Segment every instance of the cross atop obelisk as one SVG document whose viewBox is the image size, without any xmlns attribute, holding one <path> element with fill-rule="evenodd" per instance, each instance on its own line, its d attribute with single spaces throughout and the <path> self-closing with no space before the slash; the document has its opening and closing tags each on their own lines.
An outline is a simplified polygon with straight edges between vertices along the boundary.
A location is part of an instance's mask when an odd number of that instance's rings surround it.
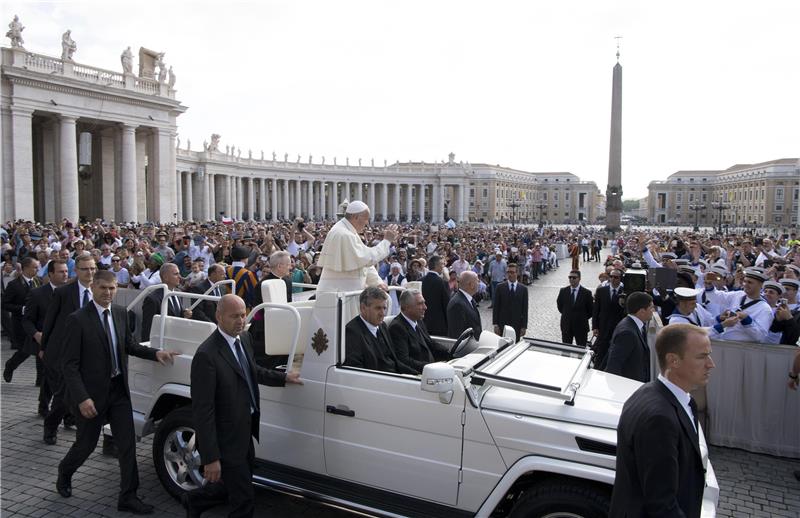
<svg viewBox="0 0 800 518">
<path fill-rule="evenodd" d="M 621 36 L 617 36 L 617 50 L 616 54 L 617 62 L 613 69 L 612 100 L 608 180 L 606 194 L 606 230 L 616 231 L 620 229 L 620 219 L 622 208 L 621 156 L 621 115 L 622 93 L 622 68 L 619 62 L 619 45 Z"/>
</svg>

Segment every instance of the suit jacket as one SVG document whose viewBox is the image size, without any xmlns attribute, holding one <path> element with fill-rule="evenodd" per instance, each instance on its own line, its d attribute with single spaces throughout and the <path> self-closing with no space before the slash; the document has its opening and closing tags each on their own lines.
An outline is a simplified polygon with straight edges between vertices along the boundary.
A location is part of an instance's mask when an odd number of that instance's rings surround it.
<svg viewBox="0 0 800 518">
<path fill-rule="evenodd" d="M 346 355 L 344 365 L 348 366 L 380 371 L 404 374 L 417 374 L 416 370 L 410 366 L 400 362 L 396 354 L 387 325 L 383 322 L 379 327 L 378 337 L 373 336 L 362 320 L 360 316 L 356 316 L 346 325 L 345 342 Z"/>
<path fill-rule="evenodd" d="M 616 326 L 611 340 L 606 367 L 606 372 L 619 375 L 642 382 L 650 382 L 650 350 L 639 328 L 632 318 L 626 317 Z"/>
<path fill-rule="evenodd" d="M 772 332 L 778 332 L 782 333 L 780 343 L 786 345 L 796 345 L 800 336 L 800 310 L 796 310 L 794 311 L 790 320 L 781 321 L 774 319 L 769 330 Z"/>
<path fill-rule="evenodd" d="M 16 278 L 9 282 L 3 295 L 2 302 L 2 310 L 12 314 L 10 332 L 12 349 L 23 350 L 25 341 L 25 331 L 22 325 L 23 311 L 28 294 L 32 289 L 25 280 L 22 275 L 18 275 Z"/>
<path fill-rule="evenodd" d="M 594 302 L 592 313 L 592 329 L 599 329 L 598 340 L 607 342 L 610 340 L 616 326 L 626 315 L 625 309 L 619 304 L 618 300 L 611 301 L 611 287 L 609 285 L 598 288 L 595 293 Z M 622 284 L 619 285 L 618 294 L 622 291 Z"/>
<path fill-rule="evenodd" d="M 684 409 L 667 387 L 661 381 L 655 380 L 640 387 L 624 404 L 618 427 L 616 476 L 609 515 L 613 518 L 622 517 L 679 517 L 698 518 L 701 510 L 705 471 L 703 467 L 698 435 Z"/>
<path fill-rule="evenodd" d="M 427 306 L 427 310 L 423 320 L 427 328 L 431 334 L 444 337 L 447 333 L 447 311 L 448 303 L 450 298 L 447 284 L 436 272 L 429 272 L 423 277 L 421 290 Z"/>
<path fill-rule="evenodd" d="M 493 325 L 497 325 L 502 330 L 505 325 L 509 325 L 519 334 L 520 330 L 527 329 L 528 317 L 528 292 L 527 287 L 517 282 L 515 291 L 512 293 L 508 281 L 497 285 L 493 306 Z M 521 335 L 516 338 L 521 340 Z"/>
<path fill-rule="evenodd" d="M 103 323 L 94 303 L 90 303 L 67 317 L 65 325 L 66 337 L 61 359 L 62 371 L 66 388 L 66 400 L 70 406 L 75 407 L 87 399 L 92 399 L 100 414 L 107 404 L 111 383 L 112 361 L 108 342 Z M 129 393 L 129 386 L 127 360 L 129 355 L 155 361 L 157 349 L 142 346 L 135 341 L 129 327 L 127 311 L 122 306 L 111 305 L 111 313 L 117 344 L 118 363 L 123 379 L 126 392 Z"/>
<path fill-rule="evenodd" d="M 37 354 L 40 349 L 40 344 L 34 339 L 34 335 L 38 332 L 43 331 L 45 318 L 47 311 L 53 297 L 54 289 L 50 283 L 30 291 L 26 300 L 25 309 L 22 320 L 22 324 L 25 334 L 25 341 L 23 350 L 29 354 Z"/>
<path fill-rule="evenodd" d="M 460 290 L 450 299 L 447 309 L 448 329 L 447 336 L 451 338 L 457 338 L 466 328 L 473 328 L 473 335 L 477 341 L 482 331 L 482 325 L 480 315 L 477 309 L 471 304 Z"/>
<path fill-rule="evenodd" d="M 587 334 L 589 329 L 589 320 L 592 316 L 593 312 L 594 300 L 591 291 L 581 285 L 579 287 L 575 301 L 573 302 L 571 286 L 565 286 L 559 292 L 557 299 L 557 308 L 561 315 L 560 324 L 562 331 L 571 330 L 576 334 L 580 333 Z"/>
<path fill-rule="evenodd" d="M 77 280 L 54 289 L 52 300 L 45 316 L 42 343 L 42 348 L 45 352 L 44 357 L 45 364 L 50 368 L 60 373 L 61 365 L 60 355 L 64 347 L 64 339 L 66 332 L 66 325 L 67 317 L 72 313 L 80 309 L 79 290 L 80 284 Z"/>
<path fill-rule="evenodd" d="M 415 330 L 402 314 L 398 314 L 388 327 L 395 353 L 400 362 L 410 366 L 421 374 L 425 364 L 449 359 L 449 351 L 443 346 L 433 341 L 427 331 L 423 321 L 417 322 L 417 330 Z"/>
<path fill-rule="evenodd" d="M 160 315 L 161 308 L 161 304 L 163 300 L 163 291 L 158 290 L 149 294 L 142 302 L 142 321 L 141 340 L 146 342 L 150 340 L 152 322 L 155 315 Z M 176 311 L 174 304 L 171 302 L 167 304 L 168 316 L 183 317 L 182 312 Z M 182 298 L 181 302 L 183 309 L 189 308 L 188 299 Z M 192 311 L 193 319 L 199 319 Z M 172 297 L 170 298 L 177 302 L 178 298 Z"/>
<path fill-rule="evenodd" d="M 208 464 L 220 459 L 232 464 L 246 464 L 253 437 L 259 440 L 260 405 L 259 384 L 270 386 L 285 386 L 285 373 L 262 368 L 255 363 L 249 333 L 243 332 L 239 337 L 249 365 L 251 377 L 255 384 L 256 412 L 251 412 L 250 389 L 242 369 L 223 335 L 216 329 L 199 347 L 193 358 L 191 366 L 191 393 L 193 421 L 196 430 L 197 444 L 203 464 Z"/>
</svg>

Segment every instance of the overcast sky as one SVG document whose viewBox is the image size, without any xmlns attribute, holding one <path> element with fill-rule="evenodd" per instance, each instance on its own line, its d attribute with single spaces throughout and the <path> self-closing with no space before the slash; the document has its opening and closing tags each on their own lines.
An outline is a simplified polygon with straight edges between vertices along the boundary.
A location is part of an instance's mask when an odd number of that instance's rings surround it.
<svg viewBox="0 0 800 518">
<path fill-rule="evenodd" d="M 16 13 L 26 28 L 23 34 L 27 50 L 60 56 L 60 35 L 69 28 L 77 45 L 76 62 L 121 71 L 119 55 L 130 44 L 138 71 L 138 47 L 166 52 L 165 62 L 175 68 L 179 100 L 190 109 L 178 118 L 180 139 L 198 150 L 211 133 L 222 134 L 222 143 L 271 155 L 320 159 L 385 160 L 441 161 L 452 151 L 458 160 L 502 165 L 529 171 L 568 171 L 596 183 L 605 192 L 608 163 L 612 69 L 615 63 L 615 36 L 622 36 L 620 61 L 623 67 L 622 170 L 624 199 L 644 197 L 648 183 L 683 169 L 723 169 L 735 164 L 800 156 L 800 1 L 659 1 L 621 1 L 363 1 L 126 1 L 39 2 L 2 0 L 5 24 Z"/>
</svg>

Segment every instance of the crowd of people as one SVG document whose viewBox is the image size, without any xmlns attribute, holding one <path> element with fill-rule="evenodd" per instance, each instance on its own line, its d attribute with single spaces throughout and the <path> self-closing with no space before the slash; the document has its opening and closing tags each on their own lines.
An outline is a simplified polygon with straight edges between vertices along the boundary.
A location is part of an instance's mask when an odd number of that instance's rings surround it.
<svg viewBox="0 0 800 518">
<path fill-rule="evenodd" d="M 242 368 L 252 369 L 252 377 L 275 384 L 301 383 L 296 373 L 271 372 L 249 338 L 238 340 L 244 313 L 261 303 L 260 281 L 280 278 L 286 285 L 286 301 L 310 284 L 323 291 L 362 289 L 358 314 L 346 326 L 346 365 L 407 374 L 420 374 L 425 364 L 450 357 L 430 336 L 479 338 L 483 328 L 478 306 L 485 301 L 492 310 L 492 330 L 501 335 L 508 326 L 520 339 L 529 329 L 528 288 L 559 265 L 559 257 L 573 260 L 567 283 L 557 297 L 563 342 L 586 345 L 591 336 L 595 367 L 643 382 L 650 381 L 647 323 L 656 313 L 669 325 L 690 325 L 715 339 L 796 345 L 800 334 L 800 256 L 797 235 L 719 235 L 655 230 L 611 234 L 585 227 L 440 226 L 431 224 L 371 225 L 369 207 L 357 201 L 350 204 L 339 221 L 237 222 L 119 225 L 103 222 L 44 224 L 22 221 L 5 223 L 0 230 L 2 249 L 3 327 L 15 352 L 4 366 L 4 380 L 11 383 L 15 369 L 28 358 L 36 358 L 40 413 L 45 419 L 43 442 L 55 445 L 59 423 L 78 422 L 79 438 L 59 467 L 58 490 L 63 497 L 71 494 L 70 479 L 99 439 L 100 421 L 112 423 L 124 475 L 119 509 L 145 514 L 153 509 L 137 497 L 138 478 L 125 415 L 131 409 L 122 402 L 128 387 L 120 380 L 90 389 L 80 373 L 95 367 L 81 364 L 81 349 L 103 347 L 74 331 L 88 326 L 95 309 L 111 349 L 110 380 L 126 372 L 127 353 L 167 363 L 173 359 L 170 352 L 155 356 L 134 341 L 127 315 L 108 309 L 117 288 L 141 289 L 165 283 L 169 290 L 218 295 L 225 303 L 202 302 L 191 308 L 179 297 L 168 298 L 168 315 L 214 322 L 220 331 L 215 343 L 229 346 Z M 139 336 L 148 341 L 152 319 L 163 309 L 161 290 L 144 298 Z M 581 260 L 604 263 L 595 292 L 581 285 Z M 207 494 L 183 505 L 207 508 L 220 498 L 219 494 Z M 265 331 L 257 317 L 250 333 L 258 341 Z M 235 281 L 231 294 L 214 285 L 225 278 Z M 252 491 L 238 486 L 235 498 L 252 499 Z M 244 394 L 254 398 L 249 413 L 258 411 L 250 380 Z M 639 283 L 645 269 L 657 271 L 647 283 Z M 198 404 L 208 405 L 214 394 L 198 394 Z M 219 476 L 219 463 L 208 470 L 211 483 Z M 202 368 L 208 370 L 226 368 L 209 361 Z M 797 372 L 790 373 L 790 387 L 797 384 Z M 218 450 L 215 461 L 227 462 Z M 113 404 L 96 405 L 98 397 Z M 389 313 L 394 317 L 389 325 L 383 321 Z"/>
</svg>

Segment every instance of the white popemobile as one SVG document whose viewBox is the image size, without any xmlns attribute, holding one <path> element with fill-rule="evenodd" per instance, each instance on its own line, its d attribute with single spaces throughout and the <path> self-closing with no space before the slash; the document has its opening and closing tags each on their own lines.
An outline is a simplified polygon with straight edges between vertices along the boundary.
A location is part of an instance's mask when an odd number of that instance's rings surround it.
<svg viewBox="0 0 800 518">
<path fill-rule="evenodd" d="M 528 338 L 515 343 L 509 327 L 504 338 L 485 330 L 477 342 L 466 332 L 457 340 L 433 337 L 451 348 L 454 360 L 426 365 L 421 376 L 399 375 L 342 366 L 345 355 L 343 340 L 350 298 L 359 293 L 319 293 L 317 299 L 286 303 L 284 281 L 275 280 L 262 283 L 266 327 L 265 350 L 268 355 L 286 355 L 288 364 L 299 370 L 304 384 L 277 388 L 261 386 L 261 441 L 257 444 L 253 484 L 373 516 L 455 517 L 459 516 L 568 517 L 606 517 L 615 474 L 616 429 L 623 403 L 641 384 L 590 368 L 591 352 L 587 349 Z M 201 461 L 194 445 L 189 382 L 191 359 L 197 347 L 215 328 L 214 324 L 172 317 L 155 316 L 150 346 L 182 352 L 169 367 L 131 357 L 128 371 L 137 436 L 154 433 L 153 454 L 156 470 L 166 490 L 175 496 L 202 484 Z M 701 435 L 706 475 L 703 516 L 715 516 L 719 488 Z M 136 300 L 155 289 L 167 290 L 164 284 L 146 289 Z M 168 293 L 172 296 L 198 296 L 184 293 Z"/>
</svg>

